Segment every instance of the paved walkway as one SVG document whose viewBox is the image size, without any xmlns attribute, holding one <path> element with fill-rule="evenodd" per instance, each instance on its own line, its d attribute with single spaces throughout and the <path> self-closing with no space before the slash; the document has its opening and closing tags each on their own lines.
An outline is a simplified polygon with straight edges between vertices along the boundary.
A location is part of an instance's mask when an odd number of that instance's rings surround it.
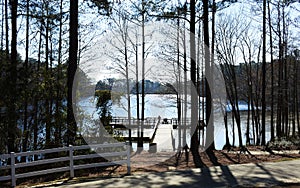
<svg viewBox="0 0 300 188">
<path fill-rule="evenodd" d="M 115 188 L 142 187 L 140 188 L 160 187 L 164 188 L 171 187 L 196 187 L 194 188 L 203 187 L 270 187 L 276 185 L 281 185 L 287 183 L 300 183 L 300 159 L 296 160 L 271 163 L 267 163 L 234 165 L 217 167 L 213 167 L 201 169 L 195 169 L 187 171 L 175 171 L 159 173 L 152 173 L 136 174 L 119 178 L 113 178 L 99 179 L 92 181 L 80 183 L 69 182 L 67 183 L 59 183 L 55 185 L 47 186 L 51 187 L 80 188 L 82 187 L 97 188 L 101 187 L 110 188 Z"/>
</svg>

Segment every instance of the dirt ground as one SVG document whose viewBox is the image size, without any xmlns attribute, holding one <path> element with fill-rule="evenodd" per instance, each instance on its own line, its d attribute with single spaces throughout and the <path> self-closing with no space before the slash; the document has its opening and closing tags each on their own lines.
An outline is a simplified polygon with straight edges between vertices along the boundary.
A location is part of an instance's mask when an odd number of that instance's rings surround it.
<svg viewBox="0 0 300 188">
<path fill-rule="evenodd" d="M 234 164 L 254 163 L 267 162 L 273 162 L 300 158 L 300 152 L 294 153 L 290 153 L 289 151 L 283 152 L 280 154 L 270 154 L 263 151 L 263 147 L 247 147 L 250 152 L 240 152 L 238 148 L 236 148 L 230 151 L 224 150 L 214 150 L 213 153 L 217 160 L 217 164 L 213 162 L 207 153 L 203 152 L 200 152 L 201 159 L 204 164 L 204 167 L 209 167 L 217 165 L 221 165 L 224 166 Z M 196 168 L 195 163 L 194 165 L 193 157 L 191 152 L 188 153 L 188 160 L 186 159 L 186 155 L 184 151 L 182 151 L 181 154 L 176 153 L 170 158 L 164 161 L 157 164 L 144 167 L 137 167 L 133 166 L 131 170 L 132 173 L 143 172 L 161 172 L 173 170 L 183 170 L 187 169 Z M 122 166 L 114 170 L 113 174 L 119 174 L 123 172 L 126 173 L 126 167 Z M 148 161 L 147 157 L 147 153 L 146 151 L 143 158 L 143 154 L 139 155 L 141 163 Z"/>
<path fill-rule="evenodd" d="M 295 153 L 296 152 L 292 153 L 288 151 L 285 151 L 280 154 L 271 154 L 264 151 L 262 147 L 246 147 L 250 152 L 242 152 L 237 148 L 230 151 L 224 150 L 214 150 L 212 155 L 216 157 L 217 161 L 212 162 L 211 157 L 204 152 L 200 152 L 201 159 L 204 164 L 204 167 L 209 167 L 217 165 L 223 165 L 240 164 L 249 163 L 272 162 L 287 160 L 290 160 L 300 158 L 299 152 Z M 151 160 L 155 154 L 156 157 L 162 156 L 161 160 L 164 158 L 167 160 L 151 165 L 132 165 L 131 170 L 131 174 L 154 172 L 164 172 L 174 170 L 187 170 L 192 168 L 196 168 L 190 151 L 187 156 L 183 150 L 181 153 L 177 152 L 166 152 L 151 154 L 146 151 L 144 151 L 138 155 L 134 155 L 134 152 L 132 158 L 140 164 L 145 164 Z M 125 175 L 127 171 L 127 167 L 125 166 L 113 167 L 109 167 L 104 170 L 93 170 L 75 174 L 76 181 L 85 181 L 85 179 L 89 179 L 99 177 L 116 177 Z M 27 181 L 20 183 L 18 187 L 27 187 L 33 185 L 40 184 L 37 182 L 43 182 L 51 180 L 47 178 L 42 178 L 37 181 Z M 67 174 L 60 176 L 58 181 L 67 181 Z"/>
<path fill-rule="evenodd" d="M 150 154 L 146 150 L 138 155 L 133 155 L 131 159 L 133 164 L 131 168 L 131 173 L 135 174 L 135 173 L 158 172 L 164 172 L 174 170 L 188 170 L 192 168 L 196 168 L 193 159 L 192 153 L 188 151 L 188 155 L 183 151 L 180 153 L 176 152 L 165 152 Z M 234 164 L 256 163 L 265 162 L 274 162 L 288 160 L 296 159 L 300 159 L 300 152 L 295 153 L 295 152 L 284 151 L 279 154 L 271 154 L 263 150 L 263 147 L 256 147 L 247 147 L 250 152 L 240 152 L 238 148 L 236 148 L 230 151 L 224 150 L 214 150 L 213 153 L 217 160 L 217 164 L 213 162 L 207 153 L 203 152 L 200 152 L 201 159 L 204 164 L 204 167 L 209 167 L 217 165 L 221 165 L 224 166 Z M 117 176 L 126 174 L 127 168 L 124 164 L 124 166 L 115 167 L 111 167 L 107 168 L 104 172 L 93 174 L 88 174 L 91 176 Z M 167 160 L 151 165 L 145 165 L 155 157 L 155 159 L 159 158 L 161 156 L 160 160 L 164 158 Z"/>
</svg>

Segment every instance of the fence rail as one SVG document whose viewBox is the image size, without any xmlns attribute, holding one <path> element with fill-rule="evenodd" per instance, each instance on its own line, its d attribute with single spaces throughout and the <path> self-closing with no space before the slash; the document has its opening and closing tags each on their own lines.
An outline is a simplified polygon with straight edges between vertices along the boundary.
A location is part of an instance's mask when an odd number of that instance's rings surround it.
<svg viewBox="0 0 300 188">
<path fill-rule="evenodd" d="M 16 180 L 19 178 L 31 177 L 34 176 L 60 172 L 70 171 L 70 178 L 74 178 L 74 170 L 98 167 L 127 164 L 127 174 L 131 174 L 130 163 L 130 154 L 131 150 L 129 144 L 123 143 L 113 143 L 109 144 L 99 144 L 91 145 L 73 146 L 58 148 L 49 149 L 32 151 L 27 152 L 13 153 L 0 155 L 0 160 L 10 160 L 10 165 L 0 166 L 0 170 L 6 170 L 10 168 L 11 174 L 6 176 L 0 176 L 0 181 L 6 181 L 11 180 L 11 186 L 14 187 L 16 186 Z M 56 168 L 51 168 L 43 170 L 35 171 L 28 172 L 19 174 L 16 173 L 16 169 L 21 168 L 42 165 L 47 164 L 51 164 L 59 162 L 64 162 L 69 160 L 69 166 Z M 44 159 L 28 162 L 24 162 L 16 163 L 16 158 L 47 154 L 52 153 L 57 153 L 60 152 L 65 152 L 69 153 L 69 155 L 56 158 Z M 79 160 L 86 159 L 90 159 L 104 157 L 122 157 L 120 156 L 126 157 L 126 159 L 107 162 L 103 162 L 86 164 L 74 165 L 74 161 Z M 74 151 L 84 150 L 89 149 L 93 150 L 101 148 L 119 148 L 125 147 L 125 151 L 119 151 L 102 153 L 98 154 L 98 153 L 79 155 L 74 155 Z"/>
</svg>

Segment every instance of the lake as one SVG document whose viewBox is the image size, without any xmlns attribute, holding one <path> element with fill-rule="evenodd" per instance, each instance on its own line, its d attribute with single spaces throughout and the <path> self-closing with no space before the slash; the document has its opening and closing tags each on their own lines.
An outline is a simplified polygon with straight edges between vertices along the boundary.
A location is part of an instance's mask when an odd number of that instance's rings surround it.
<svg viewBox="0 0 300 188">
<path fill-rule="evenodd" d="M 156 118 L 160 115 L 161 119 L 168 118 L 168 119 L 177 118 L 177 112 L 176 95 L 147 94 L 145 97 L 145 118 L 150 117 Z M 218 106 L 214 112 L 214 129 L 215 143 L 216 149 L 222 149 L 225 143 L 225 129 L 222 111 Z M 127 100 L 124 96 L 119 101 L 113 100 L 112 104 L 111 113 L 113 117 L 127 117 Z M 91 97 L 80 100 L 79 105 L 85 114 L 95 119 L 98 118 L 93 97 Z M 241 119 L 243 139 L 243 143 L 245 144 L 246 140 L 245 134 L 246 130 L 247 116 L 247 112 L 245 111 L 241 113 Z M 131 95 L 131 114 L 132 118 L 136 118 L 137 110 L 137 100 L 136 95 Z M 229 133 L 230 143 L 232 144 L 233 137 L 231 113 L 228 113 L 228 119 Z M 266 122 L 266 136 L 267 142 L 270 138 L 270 127 L 269 129 L 270 121 L 270 117 L 267 117 Z M 178 141 L 179 129 L 172 129 L 172 135 L 175 140 L 175 145 L 178 146 Z M 189 118 L 191 113 L 189 100 L 187 103 L 187 118 Z M 238 145 L 237 127 L 235 125 L 235 145 Z M 187 133 L 186 138 L 188 144 L 190 141 L 190 129 L 187 129 Z M 146 134 L 152 135 L 153 130 L 144 130 L 150 132 Z M 241 108 L 245 107 L 245 103 L 241 103 Z M 147 143 L 145 146 L 146 150 L 150 147 Z M 141 95 L 139 100 L 140 104 L 140 111 L 141 109 Z M 252 131 L 250 122 L 250 124 L 250 138 Z M 123 134 L 125 136 L 128 134 L 124 131 Z M 171 135 L 166 135 L 166 137 L 170 137 L 171 140 Z M 227 105 L 226 110 L 230 109 Z M 87 124 L 89 122 L 84 122 Z M 134 148 L 136 147 L 134 143 Z M 201 109 L 200 112 L 201 115 Z"/>
</svg>

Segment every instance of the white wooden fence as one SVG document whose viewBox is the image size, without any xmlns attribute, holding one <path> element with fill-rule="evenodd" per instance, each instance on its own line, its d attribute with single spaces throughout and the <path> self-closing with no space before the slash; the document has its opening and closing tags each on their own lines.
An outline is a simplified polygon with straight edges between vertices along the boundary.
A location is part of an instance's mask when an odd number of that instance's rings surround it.
<svg viewBox="0 0 300 188">
<path fill-rule="evenodd" d="M 12 187 L 16 187 L 16 179 L 23 178 L 59 172 L 70 171 L 70 178 L 74 178 L 74 170 L 98 167 L 117 165 L 127 164 L 127 174 L 131 174 L 130 163 L 130 154 L 131 150 L 129 145 L 125 143 L 111 143 L 109 144 L 101 144 L 91 145 L 73 146 L 41 150 L 17 153 L 11 152 L 13 153 L 0 155 L 1 161 L 10 159 L 10 165 L 0 166 L 0 171 L 10 169 L 11 171 L 11 175 L 5 176 L 0 176 L 0 182 L 3 181 L 11 180 Z M 69 161 L 69 166 L 56 168 L 52 168 L 44 170 L 34 171 L 18 174 L 16 173 L 16 169 L 20 168 L 60 162 L 64 162 L 65 161 Z M 16 163 L 16 158 L 33 156 L 36 155 L 43 155 L 51 153 L 57 153 L 59 152 L 67 152 L 70 154 L 65 156 L 57 158 L 46 159 L 42 159 L 30 162 L 26 162 Z M 81 150 L 103 148 L 117 148 L 126 147 L 126 150 L 122 151 L 119 151 L 103 153 L 97 154 L 99 153 L 80 155 L 73 155 L 74 151 Z M 107 162 L 93 163 L 88 164 L 74 165 L 74 161 L 77 160 L 97 158 L 104 157 L 120 157 L 126 157 L 126 159 L 114 161 Z"/>
</svg>

